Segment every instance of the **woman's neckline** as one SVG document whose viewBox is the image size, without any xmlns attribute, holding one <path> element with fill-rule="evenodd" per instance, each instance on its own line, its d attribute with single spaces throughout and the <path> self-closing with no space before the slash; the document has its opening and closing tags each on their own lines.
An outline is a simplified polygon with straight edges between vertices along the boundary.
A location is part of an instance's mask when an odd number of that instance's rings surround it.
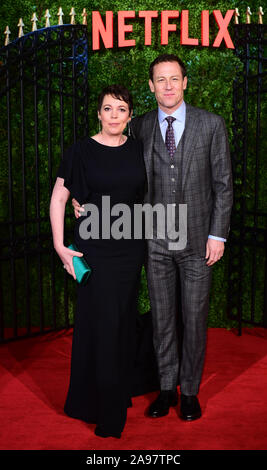
<svg viewBox="0 0 267 470">
<path fill-rule="evenodd" d="M 128 136 L 125 141 L 121 144 L 116 146 L 112 146 L 105 144 L 101 143 L 89 136 L 89 139 L 94 142 L 98 145 L 104 147 L 106 147 L 110 149 L 117 149 L 121 148 L 125 146 L 129 140 Z"/>
</svg>

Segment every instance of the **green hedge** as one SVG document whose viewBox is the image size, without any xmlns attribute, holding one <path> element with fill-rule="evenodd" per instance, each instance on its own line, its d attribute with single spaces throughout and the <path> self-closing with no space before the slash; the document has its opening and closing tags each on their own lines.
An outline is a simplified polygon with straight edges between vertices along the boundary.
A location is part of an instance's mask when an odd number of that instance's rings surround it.
<svg viewBox="0 0 267 470">
<path fill-rule="evenodd" d="M 98 126 L 96 107 L 97 96 L 102 87 L 111 83 L 123 83 L 132 91 L 135 105 L 134 110 L 135 115 L 145 112 L 156 106 L 155 100 L 148 87 L 148 66 L 157 55 L 163 52 L 174 53 L 180 56 L 187 66 L 188 74 L 188 87 L 184 99 L 191 104 L 222 115 L 226 122 L 231 143 L 232 141 L 232 87 L 233 79 L 240 64 L 232 50 L 226 48 L 223 43 L 220 48 L 179 46 L 179 33 L 170 33 L 168 46 L 160 46 L 160 25 L 153 21 L 152 46 L 144 46 L 144 21 L 137 18 L 133 23 L 134 32 L 132 36 L 137 40 L 134 48 L 114 49 L 95 51 L 89 50 L 89 112 L 90 134 L 97 132 Z M 18 18 L 22 17 L 25 25 L 24 33 L 31 31 L 31 15 L 35 11 L 40 19 L 38 24 L 39 28 L 44 26 L 44 12 L 48 7 L 52 16 L 50 24 L 56 24 L 58 7 L 62 7 L 65 14 L 63 22 L 68 23 L 70 10 L 73 5 L 77 13 L 76 21 L 81 23 L 82 8 L 87 7 L 90 34 L 90 11 L 99 9 L 99 2 L 94 0 L 87 3 L 81 0 L 65 1 L 15 0 L 11 3 L 7 0 L 2 0 L 1 5 L 0 30 L 3 31 L 8 23 L 11 31 L 11 40 L 16 38 Z M 190 13 L 190 36 L 200 37 L 201 11 L 219 9 L 225 14 L 227 10 L 238 7 L 241 15 L 240 21 L 245 23 L 246 2 L 230 0 L 226 1 L 192 1 L 152 0 L 143 1 L 115 0 L 110 5 L 110 0 L 102 0 L 101 5 L 101 13 L 111 9 L 115 12 L 121 10 L 177 10 L 188 9 Z M 226 317 L 227 262 L 228 250 L 227 244 L 224 258 L 214 266 L 209 318 L 209 326 L 216 327 L 233 325 Z M 47 190 L 47 172 L 45 134 L 40 151 L 43 156 L 40 178 L 42 192 L 46 192 L 41 208 L 41 216 L 47 216 L 50 194 Z M 139 299 L 139 311 L 144 314 L 149 308 L 145 273 L 143 269 Z M 7 189 L 7 166 L 1 165 L 0 180 L 3 188 Z M 7 219 L 6 193 L 2 191 L 1 220 Z M 210 18 L 211 37 L 215 38 L 218 29 L 213 16 Z M 44 294 L 48 300 L 51 295 L 51 280 L 48 275 Z M 6 136 L 5 118 L 1 119 L 0 131 L 2 138 Z M 59 161 L 60 146 L 54 141 L 55 161 Z M 254 0 L 249 3 L 252 11 L 256 13 L 259 4 Z M 6 146 L 2 143 L 0 147 L 2 159 L 6 158 Z M 64 299 L 60 299 L 60 309 L 64 318 Z M 56 281 L 58 291 L 62 278 Z M 263 190 L 261 197 L 266 201 L 266 195 Z M 38 106 L 42 115 L 42 102 Z M 254 16 L 253 22 L 257 22 L 258 17 Z M 14 133 L 18 124 L 14 122 Z M 73 315 L 73 308 L 71 307 L 71 318 Z M 71 207 L 67 209 L 71 214 Z M 20 291 L 23 292 L 23 284 Z"/>
</svg>

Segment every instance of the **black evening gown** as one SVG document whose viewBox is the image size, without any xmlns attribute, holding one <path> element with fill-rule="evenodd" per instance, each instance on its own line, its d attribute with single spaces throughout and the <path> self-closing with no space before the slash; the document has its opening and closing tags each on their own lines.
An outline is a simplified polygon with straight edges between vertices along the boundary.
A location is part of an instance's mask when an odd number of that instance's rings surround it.
<svg viewBox="0 0 267 470">
<path fill-rule="evenodd" d="M 101 238 L 102 228 L 102 217 L 110 216 L 102 204 L 102 196 L 110 196 L 110 206 L 120 203 L 128 204 L 132 223 L 134 203 L 142 203 L 145 184 L 145 170 L 140 143 L 129 137 L 125 143 L 117 147 L 112 147 L 100 144 L 89 136 L 71 146 L 64 155 L 56 176 L 64 178 L 64 184 L 70 192 L 72 197 L 76 198 L 80 204 L 91 203 L 99 212 L 99 239 L 81 237 L 79 231 L 80 224 L 86 221 L 86 215 L 75 219 L 74 241 L 92 269 L 91 276 L 85 285 L 77 285 L 77 298 L 72 348 L 70 383 L 64 410 L 71 417 L 80 419 L 91 423 L 95 423 L 108 433 L 119 433 L 124 429 L 127 413 L 127 407 L 131 405 L 132 382 L 135 351 L 137 307 L 137 300 L 141 268 L 144 262 L 145 246 L 145 239 L 122 238 L 118 240 Z M 122 213 L 110 217 L 111 226 Z M 91 224 L 87 226 L 88 234 L 92 229 Z M 130 230 L 133 236 L 133 223 Z"/>
</svg>

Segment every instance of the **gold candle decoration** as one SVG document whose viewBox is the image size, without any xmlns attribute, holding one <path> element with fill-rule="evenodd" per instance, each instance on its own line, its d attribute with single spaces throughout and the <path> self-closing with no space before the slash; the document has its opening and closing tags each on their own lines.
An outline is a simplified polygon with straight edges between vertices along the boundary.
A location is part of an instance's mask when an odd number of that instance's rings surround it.
<svg viewBox="0 0 267 470">
<path fill-rule="evenodd" d="M 33 23 L 32 26 L 32 31 L 36 31 L 37 29 L 37 23 L 38 19 L 35 12 L 34 12 L 32 16 L 31 21 Z"/>
<path fill-rule="evenodd" d="M 57 16 L 59 17 L 58 24 L 58 25 L 62 25 L 64 24 L 63 22 L 63 18 L 61 18 L 65 15 L 64 14 L 62 10 L 62 7 L 59 7 L 59 12 L 58 10 Z"/>
<path fill-rule="evenodd" d="M 263 24 L 263 19 L 262 17 L 264 14 L 262 7 L 259 7 L 258 16 L 258 24 Z"/>
<path fill-rule="evenodd" d="M 46 20 L 45 27 L 50 27 L 50 20 L 51 16 L 48 9 L 46 9 L 45 14 L 44 16 Z"/>
<path fill-rule="evenodd" d="M 25 26 L 21 17 L 19 20 L 19 22 L 17 26 L 19 27 L 18 36 L 19 38 L 23 36 L 24 36 L 23 27 Z"/>
<path fill-rule="evenodd" d="M 75 25 L 75 18 L 76 14 L 74 8 L 75 7 L 72 7 L 69 15 L 71 16 L 71 20 L 70 24 Z"/>
<path fill-rule="evenodd" d="M 235 24 L 239 24 L 239 20 L 238 18 L 240 15 L 238 9 L 239 8 L 235 8 L 234 19 L 235 17 L 234 22 Z"/>
<path fill-rule="evenodd" d="M 247 7 L 246 14 L 246 24 L 250 24 L 251 22 L 251 17 L 252 13 L 251 12 L 250 7 Z"/>
<path fill-rule="evenodd" d="M 83 20 L 82 23 L 83 25 L 87 25 L 87 17 L 88 15 L 85 8 L 83 8 L 82 16 Z"/>
<path fill-rule="evenodd" d="M 6 26 L 5 33 L 4 31 L 5 37 L 5 44 L 4 44 L 5 46 L 9 44 L 10 40 L 9 42 L 9 36 L 11 33 L 9 29 L 9 26 Z"/>
</svg>

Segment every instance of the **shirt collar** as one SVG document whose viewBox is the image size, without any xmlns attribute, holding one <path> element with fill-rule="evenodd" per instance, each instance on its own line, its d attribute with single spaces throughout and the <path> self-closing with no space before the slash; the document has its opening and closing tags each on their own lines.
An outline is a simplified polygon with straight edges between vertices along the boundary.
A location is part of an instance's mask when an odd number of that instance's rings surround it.
<svg viewBox="0 0 267 470">
<path fill-rule="evenodd" d="M 170 115 L 166 114 L 159 106 L 158 109 L 158 118 L 160 123 L 162 123 L 166 117 L 171 116 L 175 117 L 177 121 L 184 122 L 185 118 L 185 110 L 186 106 L 184 100 L 182 103 L 177 110 L 176 110 Z"/>
</svg>

